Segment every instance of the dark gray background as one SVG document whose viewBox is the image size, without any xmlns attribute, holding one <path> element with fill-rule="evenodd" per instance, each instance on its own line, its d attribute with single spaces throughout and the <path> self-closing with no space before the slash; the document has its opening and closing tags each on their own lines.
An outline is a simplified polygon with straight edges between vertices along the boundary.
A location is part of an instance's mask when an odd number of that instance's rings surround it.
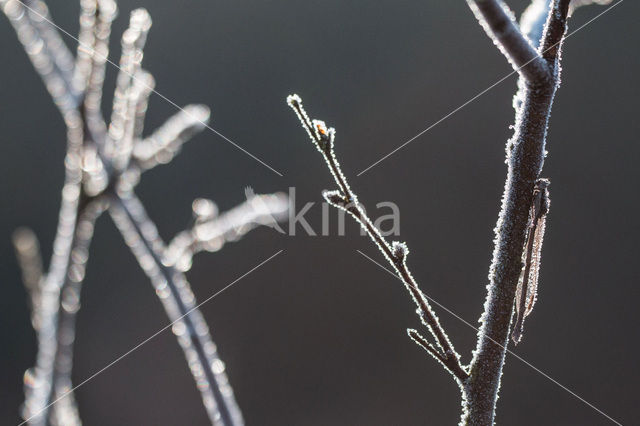
<svg viewBox="0 0 640 426">
<path fill-rule="evenodd" d="M 516 79 L 511 77 L 359 178 L 354 175 L 512 70 L 478 25 L 464 1 L 231 1 L 119 1 L 121 13 L 113 28 L 111 60 L 118 61 L 120 37 L 133 7 L 147 6 L 154 21 L 143 64 L 157 79 L 157 90 L 180 105 L 198 101 L 212 106 L 212 126 L 283 173 L 281 178 L 208 130 L 194 139 L 173 163 L 145 174 L 138 191 L 166 240 L 188 224 L 192 198 L 208 196 L 225 209 L 242 201 L 246 184 L 263 193 L 297 187 L 297 205 L 320 200 L 320 191 L 333 185 L 324 165 L 283 99 L 294 90 L 302 96 L 311 114 L 338 128 L 337 152 L 363 203 L 373 210 L 376 202 L 390 200 L 401 206 L 401 237 L 411 248 L 409 264 L 425 292 L 473 324 L 482 310 L 495 223 L 505 174 L 504 147 L 513 119 L 512 100 Z M 381 261 L 378 251 L 349 221 L 346 238 L 280 235 L 268 229 L 258 230 L 218 253 L 197 255 L 189 276 L 199 300 L 211 295 L 278 250 L 285 252 L 203 307 L 249 425 L 452 425 L 459 417 L 459 392 L 448 374 L 405 336 L 406 327 L 419 327 L 413 306 L 399 282 L 357 253 L 356 248 Z M 563 83 L 554 104 L 544 176 L 551 178 L 552 205 L 544 250 L 539 299 L 516 353 L 624 424 L 640 424 L 638 409 L 638 237 L 638 106 L 638 3 L 628 0 L 569 39 L 563 54 Z M 64 125 L 4 16 L 0 21 L 0 196 L 1 318 L 0 423 L 17 425 L 23 371 L 34 363 L 36 347 L 23 289 L 10 242 L 10 233 L 21 224 L 31 226 L 41 239 L 45 260 L 50 255 L 63 177 Z M 154 292 L 107 216 L 98 221 L 79 318 L 74 379 L 78 383 L 168 323 Z M 86 425 L 179 425 L 208 423 L 201 402 L 174 336 L 167 331 L 76 391 Z M 500 425 L 610 425 L 601 415 L 514 357 L 508 356 L 498 410 Z M 444 311 L 436 309 L 466 363 L 475 344 L 475 332 Z M 79 7 L 74 0 L 49 2 L 55 22 L 75 35 Z M 151 100 L 146 129 L 153 129 L 176 110 L 156 95 Z M 595 7 L 579 10 L 570 22 L 573 30 L 604 9 Z M 307 218 L 319 231 L 321 209 L 317 203 Z M 110 66 L 105 98 L 110 102 L 115 72 Z M 519 13 L 527 2 L 512 0 L 511 5 Z"/>
</svg>

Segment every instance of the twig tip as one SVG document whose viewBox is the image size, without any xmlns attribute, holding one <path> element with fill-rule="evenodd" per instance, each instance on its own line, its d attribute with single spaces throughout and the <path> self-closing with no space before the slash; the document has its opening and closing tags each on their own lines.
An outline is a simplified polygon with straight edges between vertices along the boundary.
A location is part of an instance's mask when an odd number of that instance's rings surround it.
<svg viewBox="0 0 640 426">
<path fill-rule="evenodd" d="M 98 4 L 100 11 L 101 16 L 104 20 L 109 22 L 113 21 L 116 17 L 118 13 L 118 7 L 116 1 L 112 0 L 98 0 Z"/>
<path fill-rule="evenodd" d="M 337 190 L 322 190 L 322 195 L 326 202 L 330 204 L 340 208 L 344 208 L 348 203 L 344 195 L 341 191 Z"/>
<path fill-rule="evenodd" d="M 201 125 L 202 128 L 206 127 L 210 120 L 211 114 L 211 110 L 207 105 L 201 104 L 191 104 L 184 107 L 184 109 L 189 116 Z"/>
<path fill-rule="evenodd" d="M 130 28 L 142 31 L 148 31 L 152 24 L 152 20 L 150 15 L 145 8 L 137 8 L 131 12 L 130 19 Z"/>
<path fill-rule="evenodd" d="M 17 251 L 22 252 L 26 251 L 33 247 L 38 245 L 37 238 L 35 234 L 30 228 L 24 227 L 19 227 L 13 232 L 12 236 L 12 240 L 15 247 Z"/>
<path fill-rule="evenodd" d="M 218 215 L 219 211 L 218 207 L 215 202 L 209 199 L 203 198 L 198 198 L 193 201 L 192 206 L 193 215 L 197 222 L 203 222 L 212 219 Z"/>
<path fill-rule="evenodd" d="M 302 101 L 299 95 L 295 94 L 290 94 L 292 95 L 287 96 L 286 101 L 291 107 L 297 107 L 301 105 Z"/>
</svg>

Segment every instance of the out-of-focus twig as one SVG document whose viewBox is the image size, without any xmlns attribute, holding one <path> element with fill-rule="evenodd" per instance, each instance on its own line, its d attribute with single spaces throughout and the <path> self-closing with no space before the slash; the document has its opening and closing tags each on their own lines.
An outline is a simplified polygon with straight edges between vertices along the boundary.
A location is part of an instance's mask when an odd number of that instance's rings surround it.
<svg viewBox="0 0 640 426">
<path fill-rule="evenodd" d="M 21 267 L 23 283 L 31 298 L 32 314 L 33 316 L 38 311 L 37 307 L 39 303 L 40 293 L 40 285 L 43 274 L 42 260 L 39 243 L 36 236 L 30 228 L 19 228 L 13 234 L 13 241 L 19 266 Z M 37 329 L 37 320 L 32 316 L 33 326 Z"/>
<path fill-rule="evenodd" d="M 51 27 L 50 23 L 51 19 L 47 6 L 43 1 L 35 0 L 0 0 L 0 6 L 13 26 L 33 65 L 40 75 L 54 102 L 63 114 L 77 107 L 80 101 L 80 93 L 76 91 L 73 82 L 73 73 L 74 65 L 73 56 L 65 45 L 56 29 Z"/>
<path fill-rule="evenodd" d="M 76 318 L 80 305 L 80 294 L 95 223 L 102 212 L 108 209 L 143 269 L 150 278 L 170 319 L 176 322 L 174 329 L 202 396 L 205 408 L 212 424 L 224 426 L 242 426 L 243 419 L 207 325 L 196 305 L 194 296 L 182 271 L 167 263 L 167 251 L 144 207 L 133 191 L 142 171 L 170 161 L 189 138 L 204 128 L 209 117 L 209 108 L 198 105 L 188 106 L 171 118 L 147 139 L 143 138 L 143 124 L 154 82 L 152 75 L 141 69 L 142 51 L 152 22 L 146 9 L 132 11 L 129 27 L 122 37 L 122 56 L 117 80 L 110 125 L 105 124 L 101 111 L 101 105 L 111 23 L 118 12 L 114 0 L 81 0 L 80 32 L 77 58 L 73 58 L 54 27 L 45 2 L 37 0 L 0 0 L 0 6 L 16 29 L 20 40 L 62 114 L 67 128 L 66 175 L 53 254 L 48 272 L 43 275 L 35 238 L 29 231 L 21 230 L 15 234 L 14 240 L 25 283 L 32 301 L 34 326 L 38 340 L 37 365 L 25 373 L 25 402 L 22 417 L 31 425 L 42 426 L 50 424 L 77 426 L 81 424 L 74 398 L 71 377 Z M 287 207 L 286 197 L 279 194 L 272 196 L 256 196 L 240 207 L 210 222 L 198 220 L 194 229 L 193 251 L 210 248 L 217 234 L 226 241 L 239 237 L 270 216 L 277 219 Z"/>
<path fill-rule="evenodd" d="M 193 227 L 177 234 L 170 243 L 165 252 L 165 263 L 172 265 L 183 271 L 190 269 L 193 256 L 200 251 L 214 252 L 220 250 L 226 242 L 234 241 L 255 227 L 262 225 L 269 226 L 284 218 L 288 210 L 288 197 L 282 193 L 264 195 L 253 195 L 243 203 L 220 215 L 217 214 L 217 207 L 211 200 L 203 199 L 196 199 L 192 205 L 195 219 Z"/>
</svg>

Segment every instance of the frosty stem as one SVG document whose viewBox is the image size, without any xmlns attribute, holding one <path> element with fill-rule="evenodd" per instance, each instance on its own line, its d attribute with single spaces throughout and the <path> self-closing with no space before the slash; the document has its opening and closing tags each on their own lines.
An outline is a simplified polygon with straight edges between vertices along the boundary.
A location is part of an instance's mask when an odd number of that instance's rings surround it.
<svg viewBox="0 0 640 426">
<path fill-rule="evenodd" d="M 57 425 L 76 426 L 81 424 L 73 392 L 72 376 L 73 352 L 77 314 L 79 310 L 81 289 L 84 279 L 90 244 L 93 236 L 95 223 L 105 208 L 104 198 L 92 199 L 82 194 L 78 208 L 78 217 L 74 231 L 66 277 L 60 291 L 60 306 L 58 310 L 57 343 L 53 368 L 49 401 L 57 401 L 52 407 L 52 415 Z"/>
<path fill-rule="evenodd" d="M 66 172 L 57 232 L 48 273 L 40 279 L 37 255 L 33 253 L 35 237 L 23 234 L 16 237 L 16 246 L 23 270 L 25 284 L 31 294 L 33 312 L 32 317 L 38 340 L 37 365 L 25 374 L 26 399 L 23 414 L 26 422 L 38 426 L 52 423 L 78 426 L 81 422 L 73 399 L 71 377 L 76 317 L 80 304 L 80 292 L 95 222 L 99 215 L 108 208 L 123 236 L 152 282 L 169 317 L 202 396 L 206 410 L 212 424 L 223 426 L 242 426 L 243 420 L 208 328 L 182 271 L 165 262 L 167 254 L 156 228 L 133 191 L 143 171 L 168 162 L 177 154 L 183 144 L 206 125 L 210 112 L 205 106 L 187 106 L 170 119 L 147 139 L 142 140 L 142 130 L 148 97 L 153 89 L 153 77 L 141 68 L 142 50 L 152 20 L 144 9 L 135 10 L 122 40 L 123 48 L 111 122 L 107 127 L 100 109 L 111 22 L 117 9 L 113 0 L 81 0 L 80 44 L 76 58 L 69 52 L 53 25 L 45 3 L 41 1 L 0 0 L 0 6 L 14 27 L 21 42 L 63 116 L 67 129 Z M 256 214 L 229 215 L 223 238 L 237 238 L 255 226 L 252 221 L 278 215 L 289 203 L 281 197 L 274 201 L 266 196 L 255 196 L 254 200 L 267 200 L 267 208 Z"/>
<path fill-rule="evenodd" d="M 493 425 L 498 393 L 512 316 L 517 283 L 522 270 L 522 256 L 534 185 L 541 171 L 545 154 L 545 139 L 553 98 L 559 83 L 559 54 L 566 29 L 569 0 L 554 0 L 544 12 L 547 16 L 546 23 L 530 13 L 530 17 L 544 25 L 540 47 L 536 48 L 520 30 L 503 3 L 497 0 L 468 0 L 469 5 L 484 28 L 520 75 L 515 131 L 513 138 L 507 143 L 507 156 L 508 170 L 501 210 L 496 228 L 496 238 L 487 296 L 481 320 L 476 350 L 468 367 L 462 365 L 445 332 L 406 266 L 407 247 L 401 243 L 388 243 L 368 218 L 348 184 L 334 153 L 335 129 L 326 127 L 323 121 L 309 119 L 297 94 L 288 97 L 288 101 L 317 148 L 322 154 L 338 186 L 338 191 L 325 191 L 324 196 L 328 203 L 348 212 L 360 223 L 402 280 L 419 308 L 417 312 L 437 342 L 435 346 L 414 330 L 409 330 L 410 337 L 441 363 L 455 377 L 461 388 L 463 411 L 461 425 Z M 530 34 L 536 33 L 537 28 L 530 28 Z"/>
<path fill-rule="evenodd" d="M 533 74 L 525 68 L 517 68 L 522 80 L 519 107 L 516 113 L 515 131 L 513 137 L 507 144 L 507 160 L 508 168 L 501 209 L 496 227 L 496 236 L 492 262 L 490 268 L 488 289 L 477 342 L 469 368 L 470 376 L 464 390 L 465 407 L 460 423 L 471 425 L 489 425 L 493 423 L 513 311 L 516 289 L 522 269 L 522 256 L 533 195 L 533 187 L 541 172 L 544 160 L 546 135 L 553 99 L 560 80 L 560 51 L 566 28 L 569 0 L 554 0 L 550 6 L 543 32 L 541 46 L 536 53 L 535 63 L 543 64 L 547 71 Z M 512 63 L 518 65 L 523 53 L 514 52 L 514 43 L 507 48 L 501 35 L 505 26 L 515 26 L 501 2 L 490 0 L 486 1 L 469 1 L 473 10 L 476 5 L 481 12 L 478 18 L 490 37 L 494 39 Z M 528 39 L 518 31 L 512 36 L 520 39 L 518 46 L 530 45 Z"/>
<path fill-rule="evenodd" d="M 301 99 L 296 95 L 288 96 L 287 102 L 295 112 L 314 143 L 323 156 L 329 169 L 339 188 L 337 191 L 326 191 L 322 194 L 328 203 L 347 212 L 359 223 L 392 266 L 404 284 L 418 308 L 417 313 L 421 320 L 436 340 L 436 346 L 431 344 L 414 330 L 409 330 L 409 335 L 448 370 L 461 385 L 468 377 L 467 372 L 460 362 L 458 355 L 425 296 L 419 288 L 408 268 L 406 262 L 408 250 L 404 243 L 397 242 L 389 243 L 375 226 L 359 203 L 356 195 L 351 189 L 342 171 L 334 152 L 335 129 L 326 127 L 323 121 L 315 120 L 311 121 L 303 107 Z"/>
<path fill-rule="evenodd" d="M 155 226 L 146 213 L 142 204 L 132 191 L 123 194 L 115 193 L 111 196 L 111 216 L 140 265 L 151 281 L 158 295 L 173 326 L 174 331 L 189 363 L 191 371 L 197 383 L 206 409 L 212 422 L 217 425 L 243 425 L 242 416 L 235 400 L 222 362 L 219 357 L 205 321 L 195 302 L 195 297 L 183 273 L 171 266 L 166 266 L 163 262 L 165 249 Z"/>
</svg>

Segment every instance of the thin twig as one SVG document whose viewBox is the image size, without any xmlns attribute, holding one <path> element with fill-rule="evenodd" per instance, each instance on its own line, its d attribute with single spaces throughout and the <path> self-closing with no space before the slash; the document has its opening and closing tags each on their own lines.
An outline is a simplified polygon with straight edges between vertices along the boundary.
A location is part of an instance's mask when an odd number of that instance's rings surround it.
<svg viewBox="0 0 640 426">
<path fill-rule="evenodd" d="M 94 232 L 95 222 L 106 208 L 106 201 L 103 197 L 93 200 L 84 196 L 81 200 L 80 212 L 74 234 L 67 276 L 61 289 L 58 328 L 56 336 L 58 342 L 55 357 L 50 400 L 56 400 L 64 396 L 58 403 L 52 406 L 53 412 L 52 417 L 57 425 L 74 426 L 80 426 L 81 422 L 72 389 L 72 378 L 73 352 L 77 314 L 80 308 L 80 296 L 89 254 L 89 248 Z"/>
<path fill-rule="evenodd" d="M 203 199 L 194 200 L 193 209 L 195 219 L 193 227 L 177 234 L 171 241 L 165 251 L 163 263 L 173 266 L 182 271 L 190 270 L 193 256 L 201 251 L 215 252 L 221 249 L 227 242 L 235 241 L 254 228 L 261 225 L 274 226 L 288 211 L 288 197 L 283 193 L 262 195 L 250 195 L 247 201 L 220 215 L 217 214 L 217 207 L 211 200 Z"/>
<path fill-rule="evenodd" d="M 120 61 L 120 69 L 117 77 L 113 103 L 111 119 L 106 140 L 105 155 L 118 171 L 124 170 L 128 164 L 133 146 L 133 138 L 127 133 L 130 125 L 132 131 L 136 118 L 137 104 L 143 92 L 132 93 L 136 83 L 144 83 L 136 78 L 141 66 L 144 45 L 152 22 L 148 12 L 144 9 L 136 9 L 131 13 L 129 26 L 122 36 L 122 53 Z"/>
<path fill-rule="evenodd" d="M 36 236 L 33 231 L 27 228 L 20 228 L 13 232 L 13 242 L 17 258 L 22 274 L 23 283 L 31 298 L 32 311 L 32 315 L 37 313 L 37 308 L 39 304 L 40 290 L 40 283 L 43 276 L 42 260 L 39 243 Z M 31 317 L 35 328 L 36 324 L 35 318 Z"/>
<path fill-rule="evenodd" d="M 326 127 L 323 121 L 309 119 L 304 109 L 300 97 L 296 95 L 292 95 L 287 98 L 287 102 L 296 113 L 302 124 L 317 148 L 321 152 L 334 179 L 340 190 L 335 191 L 325 191 L 323 195 L 327 202 L 335 207 L 345 211 L 355 218 L 380 250 L 402 280 L 418 308 L 417 313 L 423 323 L 435 338 L 439 349 L 427 350 L 437 359 L 441 362 L 460 384 L 465 381 L 468 375 L 446 333 L 440 324 L 427 299 L 419 288 L 406 264 L 408 249 L 404 243 L 397 242 L 389 243 L 375 226 L 359 203 L 356 195 L 351 189 L 342 171 L 334 152 L 335 129 Z"/>
<path fill-rule="evenodd" d="M 110 213 L 127 244 L 138 260 L 141 267 L 152 282 L 169 318 L 172 322 L 177 320 L 173 327 L 174 331 L 189 363 L 191 371 L 199 385 L 202 398 L 212 423 L 227 426 L 243 424 L 242 416 L 235 400 L 225 372 L 224 364 L 220 359 L 215 345 L 211 339 L 208 327 L 200 311 L 196 307 L 195 298 L 183 273 L 173 267 L 164 265 L 162 261 L 165 248 L 153 223 L 148 217 L 142 205 L 132 191 L 124 194 L 112 194 Z"/>
<path fill-rule="evenodd" d="M 66 278 L 61 288 L 58 324 L 56 332 L 57 345 L 53 367 L 49 400 L 55 400 L 59 402 L 49 407 L 52 411 L 52 418 L 56 424 L 64 425 L 79 426 L 81 422 L 74 396 L 72 392 L 72 372 L 76 319 L 80 306 L 81 287 L 84 279 L 90 244 L 93 234 L 95 223 L 106 207 L 104 197 L 91 197 L 105 188 L 107 178 L 101 163 L 97 157 L 96 147 L 90 133 L 83 138 L 82 151 L 82 180 L 78 220 L 75 227 Z M 84 45 L 94 46 L 90 52 L 79 45 L 76 61 L 74 80 L 77 90 L 84 94 L 81 109 L 84 129 L 88 130 L 102 124 L 100 108 L 105 62 L 102 58 L 106 57 L 111 24 L 117 10 L 115 3 L 110 0 L 81 0 L 80 38 Z"/>
<path fill-rule="evenodd" d="M 75 92 L 72 78 L 73 64 L 72 56 L 57 32 L 46 21 L 51 19 L 46 5 L 43 1 L 27 0 L 23 2 L 12 0 L 0 0 L 0 7 L 9 19 L 17 34 L 34 67 L 41 77 L 55 104 L 63 115 L 67 112 L 76 108 L 80 100 L 79 94 Z"/>
<path fill-rule="evenodd" d="M 47 406 L 52 392 L 53 376 L 57 343 L 58 321 L 60 293 L 68 273 L 80 205 L 81 183 L 80 151 L 82 142 L 82 129 L 79 115 L 68 110 L 66 117 L 68 144 L 65 165 L 65 183 L 63 188 L 61 205 L 53 252 L 48 272 L 41 283 L 37 308 L 37 328 L 38 352 L 35 368 L 25 372 L 25 390 L 26 398 L 22 417 L 29 419 L 30 425 L 44 425 L 48 420 L 48 411 Z"/>
<path fill-rule="evenodd" d="M 101 106 L 106 63 L 109 51 L 109 42 L 111 31 L 111 25 L 117 14 L 117 4 L 112 0 L 81 0 L 81 12 L 79 40 L 76 63 L 76 79 L 84 94 L 83 105 L 86 116 L 92 123 L 91 127 L 98 125 L 104 125 L 101 110 Z"/>
<path fill-rule="evenodd" d="M 165 164 L 171 161 L 180 150 L 183 144 L 204 129 L 210 118 L 210 109 L 204 105 L 188 105 L 165 121 L 165 123 L 157 129 L 149 136 L 141 140 L 137 141 L 133 148 L 132 159 L 132 165 L 137 167 L 142 171 L 150 169 L 160 164 Z M 141 103 L 138 108 L 142 108 Z"/>
</svg>

